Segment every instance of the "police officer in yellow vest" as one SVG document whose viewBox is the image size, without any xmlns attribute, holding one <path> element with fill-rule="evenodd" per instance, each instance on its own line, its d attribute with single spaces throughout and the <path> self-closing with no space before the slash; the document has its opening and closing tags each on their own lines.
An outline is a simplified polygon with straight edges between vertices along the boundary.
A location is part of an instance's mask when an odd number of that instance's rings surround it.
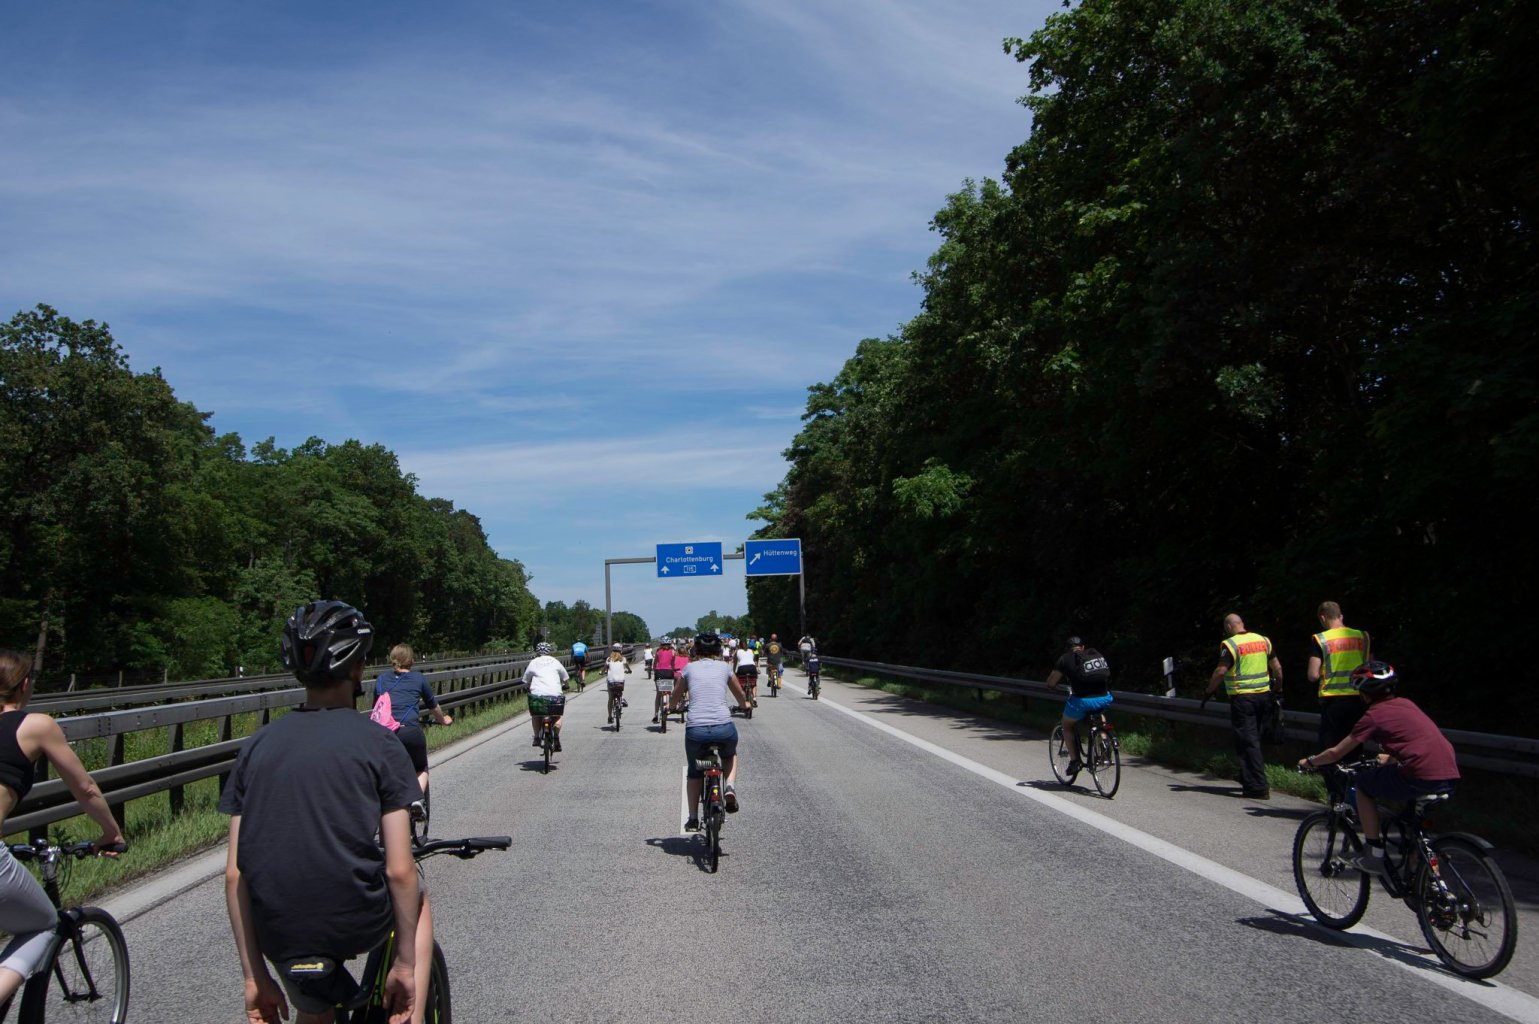
<svg viewBox="0 0 1539 1024">
<path fill-rule="evenodd" d="M 1239 761 L 1242 796 L 1259 800 L 1270 799 L 1269 785 L 1265 774 L 1260 732 L 1261 722 L 1270 702 L 1272 687 L 1281 688 L 1282 670 L 1270 640 L 1260 634 L 1248 632 L 1239 614 L 1231 613 L 1224 620 L 1226 638 L 1222 643 L 1219 663 L 1210 677 L 1207 692 L 1210 696 L 1223 684 L 1229 700 L 1235 748 Z"/>
<path fill-rule="evenodd" d="M 1309 680 L 1318 684 L 1320 703 L 1318 741 L 1320 750 L 1330 749 L 1347 736 L 1368 707 L 1351 684 L 1351 673 L 1355 668 L 1371 659 L 1369 635 L 1363 631 L 1346 627 L 1340 605 L 1334 601 L 1324 601 L 1318 607 L 1317 614 L 1324 631 L 1312 636 L 1316 651 L 1309 659 L 1307 673 Z M 1332 790 L 1333 802 L 1339 802 L 1345 795 L 1337 790 L 1341 785 L 1335 772 L 1326 775 L 1327 784 Z M 1342 759 L 1351 760 L 1357 752 L 1355 748 Z"/>
</svg>

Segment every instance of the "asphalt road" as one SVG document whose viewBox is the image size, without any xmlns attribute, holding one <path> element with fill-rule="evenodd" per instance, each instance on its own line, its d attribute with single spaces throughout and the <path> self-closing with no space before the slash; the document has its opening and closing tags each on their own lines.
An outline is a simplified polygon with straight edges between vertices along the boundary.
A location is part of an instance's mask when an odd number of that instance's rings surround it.
<svg viewBox="0 0 1539 1024">
<path fill-rule="evenodd" d="M 742 723 L 741 813 L 728 819 L 720 873 L 702 871 L 699 838 L 681 832 L 682 729 L 658 735 L 650 724 L 650 685 L 637 671 L 622 732 L 606 727 L 601 685 L 570 701 L 564 752 L 551 775 L 540 774 L 526 719 L 460 744 L 434 761 L 434 834 L 441 836 L 511 833 L 514 848 L 466 863 L 442 857 L 427 863 L 437 934 L 449 957 L 457 1020 L 818 1022 L 1059 1021 L 1087 1015 L 1120 1020 L 1315 1022 L 1328 1019 L 1539 1022 L 1539 961 L 1533 951 L 1533 888 L 1525 888 L 1518 957 L 1494 985 L 1461 981 L 1427 958 L 1413 914 L 1379 893 L 1351 943 L 1302 919 L 1287 863 L 1293 830 L 1310 805 L 1283 797 L 1259 805 L 1234 798 L 1222 783 L 1151 766 L 1128 766 L 1116 801 L 1052 783 L 1043 741 L 1024 731 L 857 687 L 828 682 L 818 703 L 789 687 Z M 129 919 L 134 1021 L 241 1020 L 240 983 L 214 855 L 106 902 Z"/>
</svg>

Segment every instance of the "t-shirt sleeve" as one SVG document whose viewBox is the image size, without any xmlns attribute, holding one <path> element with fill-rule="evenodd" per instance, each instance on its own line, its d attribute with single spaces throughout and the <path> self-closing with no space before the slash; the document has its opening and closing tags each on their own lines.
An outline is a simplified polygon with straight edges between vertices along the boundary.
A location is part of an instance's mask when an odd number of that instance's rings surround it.
<svg viewBox="0 0 1539 1024">
<path fill-rule="evenodd" d="M 1219 663 L 1226 667 L 1232 667 L 1234 663 L 1233 657 L 1227 645 L 1221 645 L 1221 649 L 1219 657 Z"/>
<path fill-rule="evenodd" d="M 425 675 L 421 677 L 420 690 L 421 702 L 425 707 L 432 708 L 436 708 L 438 704 L 437 698 L 433 691 L 431 684 Z"/>
<path fill-rule="evenodd" d="M 1072 654 L 1063 654 L 1055 664 L 1055 670 L 1064 676 L 1073 677 L 1073 668 L 1074 666 Z"/>
<path fill-rule="evenodd" d="M 242 750 L 235 767 L 231 773 L 219 800 L 218 809 L 221 813 L 233 816 L 241 814 L 244 800 L 247 757 L 253 737 Z"/>
<path fill-rule="evenodd" d="M 1350 737 L 1359 744 L 1371 738 L 1376 726 L 1372 709 L 1369 709 L 1353 726 L 1350 733 Z"/>
</svg>

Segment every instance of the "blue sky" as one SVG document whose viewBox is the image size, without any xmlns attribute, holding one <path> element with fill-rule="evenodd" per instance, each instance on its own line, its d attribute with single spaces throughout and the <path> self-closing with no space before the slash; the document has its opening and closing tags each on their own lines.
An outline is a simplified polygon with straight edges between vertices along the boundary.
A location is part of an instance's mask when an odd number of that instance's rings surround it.
<svg viewBox="0 0 1539 1024">
<path fill-rule="evenodd" d="M 526 564 L 539 599 L 603 603 L 603 559 L 650 555 L 657 543 L 720 540 L 731 551 L 758 525 L 744 518 L 780 480 L 810 384 L 831 379 L 862 337 L 885 335 L 917 312 L 921 295 L 910 279 L 937 244 L 928 220 L 965 178 L 993 177 L 1028 130 L 1025 69 L 1003 54 L 1000 39 L 1034 31 L 1057 2 L 846 0 L 363 3 L 1 2 L 7 53 L 0 95 L 0 316 L 46 301 L 73 318 L 107 320 L 137 371 L 159 366 L 180 397 L 214 414 L 214 428 L 291 446 L 314 434 L 334 443 L 352 437 L 392 448 L 425 492 L 478 514 L 495 549 Z M 745 611 L 740 562 L 719 581 L 657 581 L 649 566 L 616 566 L 613 602 L 663 631 L 712 610 Z"/>
</svg>

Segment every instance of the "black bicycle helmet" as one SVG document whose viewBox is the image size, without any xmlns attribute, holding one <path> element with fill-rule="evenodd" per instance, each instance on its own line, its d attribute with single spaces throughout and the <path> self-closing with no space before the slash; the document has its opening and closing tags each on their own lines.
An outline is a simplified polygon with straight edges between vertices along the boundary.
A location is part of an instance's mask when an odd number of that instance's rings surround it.
<svg viewBox="0 0 1539 1024">
<path fill-rule="evenodd" d="M 1082 638 L 1078 636 L 1071 636 L 1066 639 L 1065 645 L 1067 649 L 1071 650 L 1077 647 L 1085 646 Z"/>
<path fill-rule="evenodd" d="M 700 657 L 711 657 L 720 656 L 722 652 L 722 641 L 718 634 L 710 632 L 697 634 L 694 640 L 694 647 L 696 655 Z"/>
<path fill-rule="evenodd" d="M 283 666 L 305 684 L 315 685 L 346 676 L 354 665 L 364 660 L 372 648 L 374 630 L 358 610 L 343 601 L 326 600 L 313 602 L 296 610 L 284 626 L 280 649 Z"/>
<path fill-rule="evenodd" d="M 1350 677 L 1351 685 L 1361 694 L 1370 696 L 1382 693 L 1393 693 L 1397 682 L 1396 672 L 1391 664 L 1381 661 L 1367 661 L 1353 670 Z"/>
</svg>

